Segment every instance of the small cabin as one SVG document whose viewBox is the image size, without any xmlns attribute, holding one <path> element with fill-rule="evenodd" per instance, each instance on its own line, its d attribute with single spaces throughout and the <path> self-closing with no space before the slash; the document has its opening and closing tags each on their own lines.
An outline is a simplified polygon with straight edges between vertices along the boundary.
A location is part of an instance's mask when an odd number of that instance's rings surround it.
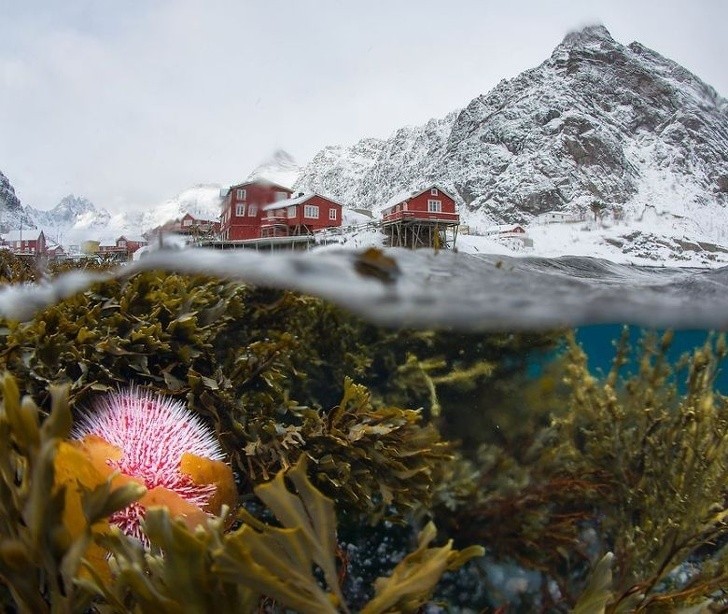
<svg viewBox="0 0 728 614">
<path fill-rule="evenodd" d="M 338 227 L 342 226 L 342 204 L 316 193 L 299 193 L 296 197 L 270 204 L 263 207 L 264 215 L 261 226 L 261 237 L 292 236 L 308 234 L 327 228 Z"/>
<path fill-rule="evenodd" d="M 263 179 L 254 180 L 230 186 L 223 196 L 223 201 L 220 219 L 220 238 L 224 241 L 233 241 L 260 238 L 263 219 L 269 215 L 263 211 L 264 207 L 284 200 L 288 200 L 293 192 L 291 189 Z"/>
<path fill-rule="evenodd" d="M 496 235 L 497 236 L 504 236 L 523 235 L 527 234 L 525 228 L 518 224 L 505 224 L 490 227 L 485 230 L 485 234 L 488 236 Z"/>
<path fill-rule="evenodd" d="M 533 220 L 534 223 L 542 224 L 563 223 L 572 223 L 581 221 L 580 216 L 570 213 L 558 211 L 550 211 L 537 215 Z"/>
<path fill-rule="evenodd" d="M 47 240 L 46 245 L 46 254 L 49 260 L 58 260 L 62 259 L 66 257 L 66 253 L 63 247 L 51 240 Z"/>
<path fill-rule="evenodd" d="M 382 222 L 386 224 L 394 222 L 407 221 L 440 222 L 447 224 L 459 224 L 459 216 L 457 212 L 455 199 L 438 185 L 431 185 L 426 188 L 412 192 L 399 194 L 395 196 L 386 203 L 382 212 Z"/>
</svg>

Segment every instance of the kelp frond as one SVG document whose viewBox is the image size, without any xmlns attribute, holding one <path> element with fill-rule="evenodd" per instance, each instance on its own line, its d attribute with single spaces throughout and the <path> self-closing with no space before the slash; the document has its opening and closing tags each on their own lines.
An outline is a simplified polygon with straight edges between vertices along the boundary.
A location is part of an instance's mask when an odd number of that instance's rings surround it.
<svg viewBox="0 0 728 614">
<path fill-rule="evenodd" d="M 22 399 L 14 379 L 6 375 L 2 383 L 3 399 L 0 417 L 0 499 L 2 510 L 0 557 L 0 578 L 9 591 L 13 607 L 32 612 L 66 611 L 79 613 L 91 607 L 100 612 L 143 611 L 168 612 L 190 611 L 251 612 L 265 599 L 273 599 L 278 606 L 306 613 L 348 611 L 339 583 L 335 503 L 320 493 L 309 480 L 305 455 L 290 470 L 279 472 L 272 481 L 255 487 L 255 493 L 282 525 L 268 525 L 242 510 L 240 527 L 226 533 L 225 514 L 191 530 L 182 519 L 172 519 L 166 507 L 149 508 L 143 522 L 150 549 L 108 524 L 107 517 L 144 494 L 136 485 L 111 488 L 108 481 L 92 489 L 86 477 L 93 468 L 89 460 L 63 441 L 69 436 L 72 424 L 67 387 L 51 390 L 52 410 L 44 421 L 36 405 L 28 397 Z M 436 530 L 429 524 L 421 534 L 418 549 L 395 567 L 390 577 L 377 580 L 374 599 L 365 608 L 366 612 L 415 611 L 428 601 L 442 575 L 484 552 L 479 546 L 457 551 L 449 543 L 441 547 L 429 547 Z M 57 475 L 60 469 L 77 474 L 75 483 Z M 63 454 L 63 464 L 55 462 Z"/>
</svg>

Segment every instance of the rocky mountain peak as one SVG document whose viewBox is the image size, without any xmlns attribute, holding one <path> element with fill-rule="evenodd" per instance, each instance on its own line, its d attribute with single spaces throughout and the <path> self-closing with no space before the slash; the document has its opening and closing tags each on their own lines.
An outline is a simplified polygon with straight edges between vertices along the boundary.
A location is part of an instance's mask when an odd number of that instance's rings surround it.
<svg viewBox="0 0 728 614">
<path fill-rule="evenodd" d="M 616 44 L 610 33 L 604 25 L 600 24 L 594 24 L 585 27 L 579 30 L 572 31 L 567 34 L 557 49 L 561 47 L 573 47 L 571 48 Z"/>
<path fill-rule="evenodd" d="M 73 194 L 69 194 L 63 198 L 59 202 L 49 213 L 53 214 L 54 216 L 67 218 L 70 219 L 75 216 L 87 213 L 94 213 L 97 211 L 95 205 L 85 197 L 79 196 L 78 197 Z"/>
<path fill-rule="evenodd" d="M 471 101 L 463 110 L 419 126 L 402 128 L 380 142 L 366 139 L 350 147 L 324 148 L 303 171 L 296 187 L 321 191 L 353 207 L 376 208 L 393 194 L 430 182 L 440 183 L 458 198 L 466 223 L 526 223 L 548 210 L 585 215 L 597 201 L 607 214 L 637 216 L 650 204 L 666 223 L 697 229 L 712 241 L 728 241 L 728 229 L 724 222 L 728 200 L 728 103 L 708 85 L 676 63 L 636 42 L 626 46 L 614 40 L 604 25 L 593 25 L 568 34 L 542 65 L 521 73 Z"/>
<path fill-rule="evenodd" d="M 21 204 L 19 199 L 16 194 L 14 189 L 7 177 L 0 171 L 0 206 L 4 210 L 21 210 Z"/>
<path fill-rule="evenodd" d="M 286 187 L 292 186 L 301 170 L 299 166 L 292 155 L 283 149 L 277 149 L 271 155 L 266 158 L 250 173 L 246 179 L 248 181 L 256 179 L 265 179 Z"/>
</svg>

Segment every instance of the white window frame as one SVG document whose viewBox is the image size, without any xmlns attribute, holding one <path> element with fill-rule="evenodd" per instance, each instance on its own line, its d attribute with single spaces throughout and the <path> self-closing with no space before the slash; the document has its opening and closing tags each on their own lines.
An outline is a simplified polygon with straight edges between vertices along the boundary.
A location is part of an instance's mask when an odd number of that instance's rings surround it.
<svg viewBox="0 0 728 614">
<path fill-rule="evenodd" d="M 442 201 L 433 199 L 428 199 L 428 213 L 442 213 Z"/>
<path fill-rule="evenodd" d="M 258 210 L 257 204 L 249 204 L 248 207 L 248 214 L 247 212 L 248 217 L 256 217 L 257 215 L 257 208 Z"/>
<path fill-rule="evenodd" d="M 274 202 L 278 202 L 282 200 L 285 200 L 289 198 L 289 194 L 287 192 L 277 191 L 274 194 Z"/>
<path fill-rule="evenodd" d="M 330 208 L 329 211 L 329 220 L 333 221 L 337 221 L 338 217 L 336 208 Z"/>
<path fill-rule="evenodd" d="M 236 206 L 236 214 L 235 212 L 236 217 L 241 217 L 245 216 L 245 204 L 243 203 L 238 203 Z"/>
<path fill-rule="evenodd" d="M 192 226 L 193 222 L 193 220 L 189 218 L 185 218 L 187 219 L 183 220 L 183 226 L 187 227 Z"/>
<path fill-rule="evenodd" d="M 435 196 L 439 196 L 439 192 L 437 188 L 431 188 L 430 193 L 430 195 Z"/>
<path fill-rule="evenodd" d="M 287 207 L 287 218 L 290 219 L 295 218 L 297 215 L 297 208 L 294 204 L 294 206 L 291 206 Z"/>
<path fill-rule="evenodd" d="M 319 206 L 312 204 L 304 205 L 304 218 L 311 219 L 319 219 Z"/>
<path fill-rule="evenodd" d="M 246 196 L 246 190 L 239 187 L 236 191 L 236 196 L 237 200 L 245 200 Z"/>
</svg>

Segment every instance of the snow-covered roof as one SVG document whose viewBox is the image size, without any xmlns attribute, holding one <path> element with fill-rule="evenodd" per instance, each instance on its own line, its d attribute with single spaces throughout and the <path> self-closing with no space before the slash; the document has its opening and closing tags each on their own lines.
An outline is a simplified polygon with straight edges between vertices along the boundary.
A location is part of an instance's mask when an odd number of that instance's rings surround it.
<svg viewBox="0 0 728 614">
<path fill-rule="evenodd" d="M 517 228 L 525 230 L 524 226 L 520 224 L 500 224 L 502 225 L 497 225 L 486 228 L 486 234 L 502 233 L 513 232 Z"/>
<path fill-rule="evenodd" d="M 7 241 L 18 241 L 37 240 L 41 234 L 42 230 L 34 229 L 25 229 L 21 231 L 19 230 L 14 230 L 3 234 L 3 238 Z"/>
<path fill-rule="evenodd" d="M 330 198 L 324 196 L 314 192 L 308 192 L 294 198 L 281 200 L 263 207 L 263 211 L 275 210 L 288 207 L 289 206 L 295 206 L 303 203 L 314 197 L 324 198 L 324 199 L 339 205 L 344 206 Z"/>
<path fill-rule="evenodd" d="M 427 191 L 431 190 L 432 188 L 436 188 L 443 194 L 447 196 L 454 201 L 456 199 L 446 191 L 441 188 L 439 184 L 430 184 L 425 187 L 420 189 L 403 191 L 396 194 L 387 201 L 382 209 L 386 209 L 392 207 L 405 201 L 416 197 Z"/>
<path fill-rule="evenodd" d="M 294 206 L 302 203 L 308 200 L 317 194 L 310 192 L 309 193 L 305 193 L 294 198 L 284 199 L 275 202 L 264 206 L 263 209 L 264 211 L 281 209 L 290 206 Z"/>
<path fill-rule="evenodd" d="M 290 192 L 294 192 L 292 189 L 269 180 L 264 178 L 256 178 L 251 180 L 247 180 L 238 184 L 235 184 L 230 187 L 227 192 L 228 194 L 232 190 L 238 188 L 242 188 L 246 186 L 255 184 L 264 185 L 276 188 Z"/>
<path fill-rule="evenodd" d="M 140 235 L 134 235 L 126 234 L 120 236 L 115 240 L 118 241 L 122 239 L 128 241 L 134 242 L 145 243 L 148 241 L 145 239 Z"/>
</svg>

